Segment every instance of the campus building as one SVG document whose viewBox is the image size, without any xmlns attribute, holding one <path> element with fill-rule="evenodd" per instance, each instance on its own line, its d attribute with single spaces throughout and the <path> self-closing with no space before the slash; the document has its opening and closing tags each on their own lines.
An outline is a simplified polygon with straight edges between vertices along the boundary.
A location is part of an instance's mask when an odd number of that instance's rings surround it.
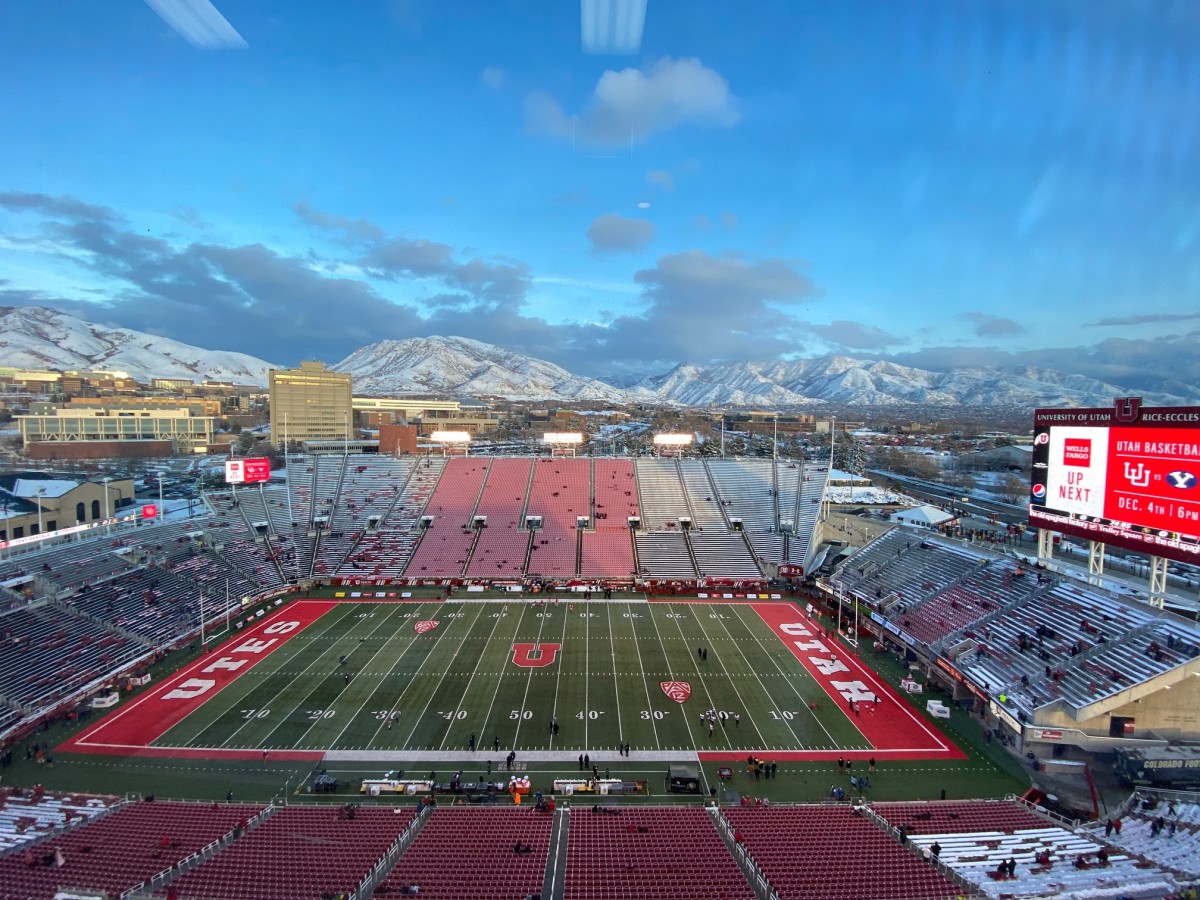
<svg viewBox="0 0 1200 900">
<path fill-rule="evenodd" d="M 349 440 L 353 435 L 352 375 L 329 371 L 322 362 L 304 360 L 297 369 L 271 369 L 269 375 L 270 428 L 273 441 Z"/>
</svg>

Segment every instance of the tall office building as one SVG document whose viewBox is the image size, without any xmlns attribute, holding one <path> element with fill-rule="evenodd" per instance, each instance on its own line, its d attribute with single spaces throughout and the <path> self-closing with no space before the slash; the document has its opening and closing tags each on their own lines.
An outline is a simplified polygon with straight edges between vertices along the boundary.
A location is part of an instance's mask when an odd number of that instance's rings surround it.
<svg viewBox="0 0 1200 900">
<path fill-rule="evenodd" d="M 269 375 L 270 420 L 272 441 L 277 445 L 284 440 L 294 441 L 315 440 L 340 440 L 353 437 L 352 375 L 328 371 L 322 362 L 303 361 L 298 369 L 271 369 Z"/>
</svg>

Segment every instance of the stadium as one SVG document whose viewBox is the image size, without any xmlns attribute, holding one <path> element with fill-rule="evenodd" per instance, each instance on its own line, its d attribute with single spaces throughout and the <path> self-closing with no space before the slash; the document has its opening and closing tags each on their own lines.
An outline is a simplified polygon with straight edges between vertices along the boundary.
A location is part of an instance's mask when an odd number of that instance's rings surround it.
<svg viewBox="0 0 1200 900">
<path fill-rule="evenodd" d="M 824 464 L 778 459 L 656 457 L 473 456 L 444 447 L 408 457 L 342 453 L 292 455 L 283 483 L 252 461 L 237 461 L 231 485 L 205 495 L 201 514 L 156 525 L 133 515 L 41 542 L 11 542 L 2 564 L 5 785 L 0 821 L 0 893 L 7 897 L 368 897 L 415 892 L 432 897 L 1165 897 L 1195 879 L 1200 806 L 1169 777 L 1109 805 L 1092 782 L 1094 754 L 1168 752 L 1194 738 L 1200 632 L 1194 622 L 1044 555 L 909 526 L 878 524 L 852 546 Z M 1063 797 L 1032 786 L 1060 772 Z"/>
</svg>

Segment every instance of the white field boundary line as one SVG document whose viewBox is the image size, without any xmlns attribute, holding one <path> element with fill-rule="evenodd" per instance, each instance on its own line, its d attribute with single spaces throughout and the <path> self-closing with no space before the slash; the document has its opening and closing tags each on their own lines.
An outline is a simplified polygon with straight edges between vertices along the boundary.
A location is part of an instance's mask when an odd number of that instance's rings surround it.
<svg viewBox="0 0 1200 900">
<path fill-rule="evenodd" d="M 945 743 L 943 737 L 929 727 L 909 704 L 896 701 L 889 704 L 893 707 L 899 707 L 937 746 L 942 752 L 950 752 L 953 748 Z M 884 684 L 859 660 L 856 653 L 846 657 L 853 665 L 851 673 L 870 683 L 877 695 L 884 696 Z M 821 629 L 802 611 L 796 603 L 791 603 L 796 614 L 805 620 L 815 635 L 821 633 Z M 849 719 L 849 711 L 842 708 L 843 714 Z M 841 655 L 838 660 L 844 660 Z M 886 690 L 891 693 L 890 687 Z"/>
<path fill-rule="evenodd" d="M 163 690 L 170 688 L 192 676 L 198 670 L 210 665 L 210 656 L 205 656 L 177 673 L 125 706 L 111 717 L 107 716 L 80 737 L 72 742 L 80 746 L 127 749 L 131 747 L 142 749 L 153 746 L 146 744 L 133 745 L 108 743 L 90 740 L 91 737 L 140 707 L 142 703 L 160 697 Z M 240 640 L 248 639 L 252 632 L 273 623 L 277 619 L 290 612 L 296 604 L 323 603 L 328 601 L 314 600 L 298 600 L 266 617 L 252 629 L 239 635 Z M 225 688 L 232 687 L 239 679 L 234 679 Z M 327 612 L 311 624 L 324 618 Z M 184 747 L 172 749 L 194 749 Z"/>
<path fill-rule="evenodd" d="M 764 656 L 771 660 L 779 674 L 783 677 L 784 681 L 796 696 L 804 710 L 808 711 L 809 716 L 819 729 L 824 732 L 831 746 L 836 748 L 838 744 L 814 710 L 812 710 L 808 703 L 792 681 L 788 678 L 788 674 L 784 671 L 782 667 L 771 655 L 769 651 L 763 643 L 757 636 L 751 626 L 745 622 L 740 613 L 738 613 L 738 617 L 751 635 L 756 644 L 762 649 Z M 801 661 L 796 657 L 796 663 L 801 667 L 802 675 L 809 678 L 813 678 Z M 751 612 L 762 625 L 769 628 L 771 627 L 757 612 L 751 609 Z M 772 635 L 772 639 L 783 643 L 774 632 L 771 628 Z M 870 743 L 866 741 L 866 747 L 861 749 L 871 749 Z M 865 736 L 859 731 L 859 735 L 865 740 Z M 857 748 L 842 748 L 845 749 L 859 749 Z M 823 689 L 824 688 L 818 684 Z"/>
</svg>

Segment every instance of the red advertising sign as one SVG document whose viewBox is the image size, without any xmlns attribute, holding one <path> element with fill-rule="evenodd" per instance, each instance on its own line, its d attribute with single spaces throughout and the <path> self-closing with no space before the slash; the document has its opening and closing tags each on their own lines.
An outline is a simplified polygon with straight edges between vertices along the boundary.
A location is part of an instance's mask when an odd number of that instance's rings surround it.
<svg viewBox="0 0 1200 900">
<path fill-rule="evenodd" d="M 144 519 L 152 519 L 158 517 L 158 507 L 153 504 L 147 504 L 142 507 L 141 512 L 141 517 Z"/>
<path fill-rule="evenodd" d="M 270 477 L 270 464 L 268 458 L 245 458 L 226 460 L 225 467 L 226 482 L 230 484 L 255 483 L 268 481 Z"/>
<path fill-rule="evenodd" d="M 264 482 L 269 480 L 270 476 L 270 461 L 266 458 L 247 458 L 243 460 L 244 466 L 245 482 L 249 483 Z"/>
</svg>

